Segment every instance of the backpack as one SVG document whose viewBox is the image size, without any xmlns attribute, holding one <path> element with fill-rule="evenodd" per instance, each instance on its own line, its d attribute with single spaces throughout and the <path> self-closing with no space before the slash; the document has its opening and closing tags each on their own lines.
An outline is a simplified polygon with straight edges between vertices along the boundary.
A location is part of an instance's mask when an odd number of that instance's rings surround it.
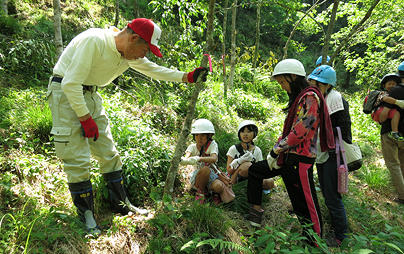
<svg viewBox="0 0 404 254">
<path fill-rule="evenodd" d="M 236 145 L 236 148 L 239 153 L 239 154 L 238 158 L 244 155 L 245 153 L 243 148 L 241 144 L 242 143 L 240 143 Z"/>
<path fill-rule="evenodd" d="M 381 92 L 382 91 L 376 90 L 372 91 L 365 97 L 365 99 L 363 105 L 363 111 L 365 114 L 369 114 L 373 112 L 376 107 L 375 106 L 376 101 L 378 97 Z"/>
</svg>

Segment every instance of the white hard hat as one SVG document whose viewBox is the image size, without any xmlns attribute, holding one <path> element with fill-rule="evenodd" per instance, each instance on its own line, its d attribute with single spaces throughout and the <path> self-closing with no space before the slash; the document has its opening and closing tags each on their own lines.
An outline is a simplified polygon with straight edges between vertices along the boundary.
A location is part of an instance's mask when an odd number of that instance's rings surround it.
<svg viewBox="0 0 404 254">
<path fill-rule="evenodd" d="M 240 134 L 241 130 L 245 127 L 250 125 L 253 126 L 253 130 L 255 134 L 254 137 L 255 138 L 257 136 L 258 132 L 258 128 L 254 121 L 249 120 L 245 120 L 241 122 L 238 127 L 238 137 L 241 141 Z"/>
<path fill-rule="evenodd" d="M 305 77 L 306 75 L 306 73 L 304 67 L 302 63 L 296 59 L 285 59 L 277 63 L 272 74 L 273 77 L 277 75 L 286 74 L 293 74 Z"/>
<path fill-rule="evenodd" d="M 192 125 L 191 130 L 191 134 L 204 134 L 202 133 L 211 134 L 215 134 L 215 130 L 213 125 L 212 122 L 206 119 L 197 119 Z"/>
</svg>

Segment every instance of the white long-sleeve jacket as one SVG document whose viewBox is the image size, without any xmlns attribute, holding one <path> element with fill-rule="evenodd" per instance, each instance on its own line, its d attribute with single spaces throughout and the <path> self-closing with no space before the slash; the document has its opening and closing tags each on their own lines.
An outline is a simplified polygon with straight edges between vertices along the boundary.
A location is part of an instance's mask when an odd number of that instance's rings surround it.
<svg viewBox="0 0 404 254">
<path fill-rule="evenodd" d="M 130 67 L 154 79 L 178 82 L 182 82 L 183 72 L 160 66 L 152 62 L 145 58 L 134 60 L 127 60 L 123 58 L 116 48 L 114 37 L 119 31 L 116 27 L 112 27 L 109 29 L 103 29 L 95 28 L 89 29 L 79 34 L 70 42 L 63 52 L 53 70 L 53 75 L 63 77 L 61 86 L 70 104 L 78 117 L 86 115 L 89 111 L 86 105 L 83 94 L 82 85 L 97 86 L 101 87 L 106 86 Z"/>
</svg>

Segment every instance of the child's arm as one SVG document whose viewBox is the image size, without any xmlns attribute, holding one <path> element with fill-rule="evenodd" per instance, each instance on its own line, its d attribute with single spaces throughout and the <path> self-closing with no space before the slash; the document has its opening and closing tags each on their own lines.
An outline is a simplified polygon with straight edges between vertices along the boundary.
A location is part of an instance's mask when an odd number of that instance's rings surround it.
<svg viewBox="0 0 404 254">
<path fill-rule="evenodd" d="M 404 100 L 398 100 L 389 96 L 385 96 L 381 99 L 385 102 L 389 104 L 396 105 L 400 107 L 400 108 L 404 108 Z"/>
<path fill-rule="evenodd" d="M 228 157 L 227 162 L 227 166 L 226 168 L 229 175 L 233 175 L 236 170 L 231 168 L 230 163 L 231 165 L 231 163 L 234 159 L 234 158 L 230 156 L 226 156 Z"/>
<path fill-rule="evenodd" d="M 210 156 L 206 157 L 200 157 L 199 161 L 212 164 L 212 163 L 216 163 L 218 158 L 217 155 L 218 154 L 212 153 Z"/>
<path fill-rule="evenodd" d="M 389 96 L 384 96 L 382 99 L 383 101 L 389 104 L 393 104 L 394 105 L 396 103 L 396 99 L 393 98 Z"/>
</svg>

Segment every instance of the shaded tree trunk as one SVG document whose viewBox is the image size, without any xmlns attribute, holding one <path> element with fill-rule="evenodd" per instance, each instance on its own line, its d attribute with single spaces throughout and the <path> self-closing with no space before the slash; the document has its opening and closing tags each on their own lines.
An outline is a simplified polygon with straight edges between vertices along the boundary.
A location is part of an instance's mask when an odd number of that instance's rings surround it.
<svg viewBox="0 0 404 254">
<path fill-rule="evenodd" d="M 194 90 L 189 101 L 187 112 L 180 136 L 179 136 L 175 150 L 174 155 L 171 161 L 169 170 L 166 178 L 164 192 L 165 195 L 171 195 L 173 192 L 175 179 L 177 175 L 180 160 L 186 149 L 186 144 L 187 138 L 190 132 L 191 124 L 194 117 L 196 103 L 200 92 L 204 87 L 204 83 L 198 79 L 195 85 Z M 207 44 L 205 52 L 212 52 L 213 44 L 213 26 L 214 10 L 215 0 L 210 0 L 209 7 L 208 19 L 207 32 Z M 204 55 L 200 65 L 206 67 L 208 62 L 208 57 Z"/>
<path fill-rule="evenodd" d="M 119 22 L 119 0 L 116 0 L 115 3 L 115 17 L 114 26 L 117 27 Z"/>
<path fill-rule="evenodd" d="M 324 41 L 324 45 L 322 51 L 322 63 L 320 64 L 326 64 L 327 62 L 328 51 L 329 47 L 329 43 L 332 33 L 336 18 L 337 10 L 338 10 L 339 0 L 334 0 L 333 7 L 331 15 L 329 24 L 328 26 L 326 35 Z M 331 65 L 332 62 L 330 61 L 329 65 Z"/>
<path fill-rule="evenodd" d="M 339 45 L 332 56 L 330 61 L 333 62 L 334 60 L 341 50 L 347 46 L 348 42 L 359 29 L 360 28 L 361 28 L 366 21 L 371 15 L 374 9 L 380 1 L 381 0 L 375 0 L 372 4 L 372 5 L 367 12 L 360 22 L 356 25 L 354 26 L 350 32 Z"/>
<path fill-rule="evenodd" d="M 8 0 L 0 0 L 0 7 L 4 14 L 7 15 L 8 15 Z"/>
<path fill-rule="evenodd" d="M 54 27 L 55 39 L 55 43 L 57 54 L 57 58 L 59 58 L 59 57 L 63 51 L 63 45 L 61 29 L 61 15 L 60 0 L 53 0 L 54 18 Z"/>
<path fill-rule="evenodd" d="M 233 90 L 234 86 L 233 82 L 234 82 L 235 67 L 236 47 L 236 18 L 237 4 L 237 0 L 234 0 L 234 2 L 232 6 L 232 28 L 231 47 L 231 69 L 229 81 L 230 89 Z"/>
<path fill-rule="evenodd" d="M 223 29 L 223 35 L 222 52 L 223 70 L 223 78 L 224 94 L 224 98 L 227 98 L 227 81 L 225 64 L 226 54 L 226 40 L 227 16 L 228 0 L 225 0 L 224 7 L 224 11 L 223 26 L 222 31 Z"/>
<path fill-rule="evenodd" d="M 256 66 L 258 59 L 259 46 L 260 38 L 260 25 L 261 13 L 260 15 L 261 9 L 261 4 L 260 0 L 257 4 L 257 10 L 256 33 L 256 37 L 255 48 L 253 60 L 253 68 L 256 68 Z"/>
<path fill-rule="evenodd" d="M 350 81 L 351 73 L 352 72 L 348 71 L 346 73 L 345 81 L 343 85 L 343 88 L 346 89 L 350 86 Z"/>
</svg>

